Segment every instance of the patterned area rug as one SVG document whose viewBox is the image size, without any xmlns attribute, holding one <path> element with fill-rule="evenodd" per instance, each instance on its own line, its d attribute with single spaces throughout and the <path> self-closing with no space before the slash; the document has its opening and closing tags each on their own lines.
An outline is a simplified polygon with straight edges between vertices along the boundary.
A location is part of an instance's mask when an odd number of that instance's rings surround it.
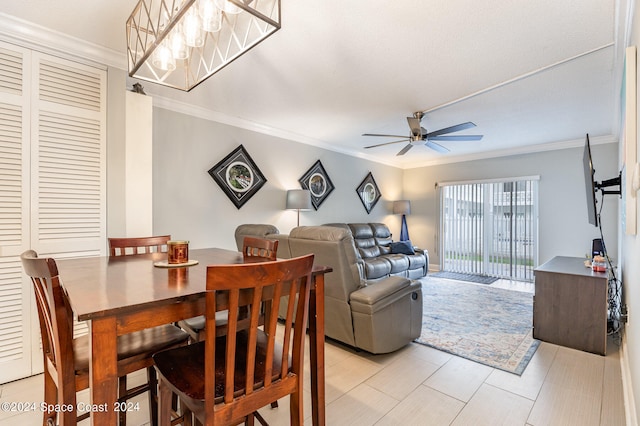
<svg viewBox="0 0 640 426">
<path fill-rule="evenodd" d="M 424 303 L 422 333 L 416 342 L 502 370 L 521 375 L 540 343 L 532 337 L 532 300 L 534 296 L 530 293 L 493 288 L 429 276 L 422 280 L 423 298 Z"/>
<path fill-rule="evenodd" d="M 430 276 L 434 277 L 451 279 L 455 280 L 472 282 L 482 284 L 491 284 L 500 278 L 488 276 L 473 274 L 460 273 L 452 272 L 442 271 L 433 273 Z"/>
</svg>

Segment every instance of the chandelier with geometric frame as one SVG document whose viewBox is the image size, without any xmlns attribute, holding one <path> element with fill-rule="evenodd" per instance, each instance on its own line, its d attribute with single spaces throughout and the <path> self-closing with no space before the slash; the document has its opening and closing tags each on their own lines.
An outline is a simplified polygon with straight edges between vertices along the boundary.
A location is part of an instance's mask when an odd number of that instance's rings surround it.
<svg viewBox="0 0 640 426">
<path fill-rule="evenodd" d="M 129 76 L 182 90 L 189 91 L 281 28 L 280 0 L 140 0 L 126 22 L 127 51 Z"/>
</svg>

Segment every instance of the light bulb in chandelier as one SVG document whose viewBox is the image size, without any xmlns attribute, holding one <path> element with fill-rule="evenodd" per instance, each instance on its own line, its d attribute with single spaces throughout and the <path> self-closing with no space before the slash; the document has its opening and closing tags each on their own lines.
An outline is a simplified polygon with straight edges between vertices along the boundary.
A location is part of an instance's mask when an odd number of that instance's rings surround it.
<svg viewBox="0 0 640 426">
<path fill-rule="evenodd" d="M 171 49 L 166 46 L 165 43 L 161 43 L 154 51 L 152 61 L 153 66 L 159 69 L 166 71 L 172 71 L 176 69 L 175 59 L 171 50 Z"/>
<path fill-rule="evenodd" d="M 226 13 L 233 14 L 239 14 L 243 10 L 227 0 L 215 0 L 215 3 L 219 9 Z"/>
<path fill-rule="evenodd" d="M 201 0 L 199 4 L 199 14 L 202 21 L 202 27 L 204 31 L 211 32 L 216 32 L 221 30 L 222 24 L 222 13 L 221 9 L 217 7 L 214 0 Z"/>
<path fill-rule="evenodd" d="M 183 60 L 189 58 L 189 49 L 186 43 L 184 35 L 178 28 L 178 31 L 173 31 L 170 37 L 170 41 L 171 49 L 174 58 L 178 60 Z"/>
<path fill-rule="evenodd" d="M 204 35 L 202 29 L 201 19 L 196 10 L 192 8 L 184 15 L 182 26 L 182 31 L 184 35 L 185 39 L 186 45 L 192 47 L 199 47 L 203 46 L 204 42 Z"/>
</svg>

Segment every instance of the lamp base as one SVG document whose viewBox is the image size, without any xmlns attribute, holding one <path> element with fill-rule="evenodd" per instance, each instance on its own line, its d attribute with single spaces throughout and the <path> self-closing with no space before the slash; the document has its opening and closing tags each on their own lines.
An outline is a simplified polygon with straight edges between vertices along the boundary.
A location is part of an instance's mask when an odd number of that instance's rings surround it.
<svg viewBox="0 0 640 426">
<path fill-rule="evenodd" d="M 410 240 L 406 221 L 406 217 L 403 213 L 402 218 L 401 225 L 400 240 L 401 241 L 406 241 Z"/>
</svg>

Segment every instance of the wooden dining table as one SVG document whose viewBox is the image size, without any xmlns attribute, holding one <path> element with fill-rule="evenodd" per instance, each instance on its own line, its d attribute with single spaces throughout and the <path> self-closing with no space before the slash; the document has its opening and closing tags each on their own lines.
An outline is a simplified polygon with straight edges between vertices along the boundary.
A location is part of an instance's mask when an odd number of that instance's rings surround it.
<svg viewBox="0 0 640 426">
<path fill-rule="evenodd" d="M 118 336 L 151 327 L 170 323 L 204 314 L 205 308 L 206 269 L 208 265 L 244 263 L 240 252 L 217 248 L 189 250 L 189 260 L 198 262 L 190 267 L 170 268 L 155 266 L 156 262 L 166 262 L 167 253 L 156 253 L 134 256 L 77 258 L 57 260 L 59 273 L 69 298 L 71 306 L 79 321 L 89 321 L 91 356 L 90 369 L 90 384 L 91 406 L 97 408 L 91 411 L 91 421 L 93 425 L 116 425 L 118 414 L 117 396 L 118 386 L 116 341 Z M 324 331 L 324 274 L 332 271 L 330 267 L 314 266 L 309 312 L 310 362 L 313 425 L 325 425 Z"/>
</svg>

